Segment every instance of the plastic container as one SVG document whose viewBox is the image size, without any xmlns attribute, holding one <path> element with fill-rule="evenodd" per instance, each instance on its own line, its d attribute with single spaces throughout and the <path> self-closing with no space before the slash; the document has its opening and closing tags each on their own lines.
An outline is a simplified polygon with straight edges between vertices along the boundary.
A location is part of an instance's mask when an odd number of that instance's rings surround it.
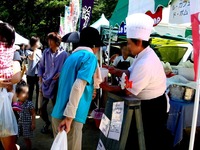
<svg viewBox="0 0 200 150">
<path fill-rule="evenodd" d="M 104 112 L 104 108 L 100 108 L 100 109 L 97 108 L 93 110 L 91 114 L 91 115 L 94 119 L 96 127 L 99 128 L 102 116 Z"/>
<path fill-rule="evenodd" d="M 109 70 L 105 68 L 100 68 L 102 80 L 105 81 L 105 80 L 108 76 Z"/>
</svg>

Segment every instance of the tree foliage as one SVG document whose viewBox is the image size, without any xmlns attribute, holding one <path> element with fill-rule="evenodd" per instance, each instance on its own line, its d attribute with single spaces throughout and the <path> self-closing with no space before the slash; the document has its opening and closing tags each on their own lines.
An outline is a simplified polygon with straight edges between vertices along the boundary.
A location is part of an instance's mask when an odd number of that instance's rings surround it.
<svg viewBox="0 0 200 150">
<path fill-rule="evenodd" d="M 111 16 L 113 11 L 114 11 L 114 7 L 115 8 L 118 1 L 119 0 L 95 0 L 94 5 L 92 16 L 92 18 L 91 23 L 96 22 L 94 21 L 98 20 L 102 13 L 104 13 L 105 16 L 108 20 Z"/>
<path fill-rule="evenodd" d="M 0 20 L 7 22 L 14 26 L 17 32 L 24 36 L 24 37 L 29 38 L 33 35 L 36 35 L 40 37 L 43 42 L 46 41 L 46 35 L 50 32 L 54 31 L 58 31 L 59 27 L 60 16 L 65 14 L 64 13 L 64 7 L 65 5 L 69 5 L 70 0 L 1 0 L 0 3 Z M 107 18 L 109 18 L 116 4 L 117 0 L 95 0 L 95 2 L 92 17 L 92 22 L 96 21 L 101 15 L 103 12 Z"/>
</svg>

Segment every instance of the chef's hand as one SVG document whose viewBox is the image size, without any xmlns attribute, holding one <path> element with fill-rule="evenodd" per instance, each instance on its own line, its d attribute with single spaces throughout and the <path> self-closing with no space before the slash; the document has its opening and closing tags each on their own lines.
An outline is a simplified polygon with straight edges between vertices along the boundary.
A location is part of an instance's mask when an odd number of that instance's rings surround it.
<svg viewBox="0 0 200 150">
<path fill-rule="evenodd" d="M 59 78 L 60 74 L 61 73 L 57 73 L 53 78 L 53 80 L 57 80 Z"/>
<path fill-rule="evenodd" d="M 73 118 L 66 117 L 59 125 L 58 130 L 59 132 L 63 130 L 63 129 L 68 133 L 70 131 L 72 122 L 73 120 Z"/>
</svg>

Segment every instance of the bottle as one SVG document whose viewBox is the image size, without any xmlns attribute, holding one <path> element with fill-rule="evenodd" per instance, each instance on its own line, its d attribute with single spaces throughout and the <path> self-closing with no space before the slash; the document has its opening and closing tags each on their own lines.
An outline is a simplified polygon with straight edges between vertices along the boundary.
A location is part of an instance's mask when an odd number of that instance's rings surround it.
<svg viewBox="0 0 200 150">
<path fill-rule="evenodd" d="M 107 81 L 109 85 L 112 85 L 112 76 L 109 72 L 108 74 L 108 78 Z"/>
</svg>

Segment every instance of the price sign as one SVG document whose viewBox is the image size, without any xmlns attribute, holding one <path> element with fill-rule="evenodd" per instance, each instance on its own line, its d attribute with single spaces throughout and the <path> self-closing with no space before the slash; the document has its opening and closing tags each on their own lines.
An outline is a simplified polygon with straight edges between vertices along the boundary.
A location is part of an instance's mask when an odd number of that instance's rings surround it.
<svg viewBox="0 0 200 150">
<path fill-rule="evenodd" d="M 190 0 L 174 0 L 171 5 L 170 9 L 170 13 L 169 22 L 175 24 L 189 23 L 191 21 L 190 18 Z"/>
</svg>

